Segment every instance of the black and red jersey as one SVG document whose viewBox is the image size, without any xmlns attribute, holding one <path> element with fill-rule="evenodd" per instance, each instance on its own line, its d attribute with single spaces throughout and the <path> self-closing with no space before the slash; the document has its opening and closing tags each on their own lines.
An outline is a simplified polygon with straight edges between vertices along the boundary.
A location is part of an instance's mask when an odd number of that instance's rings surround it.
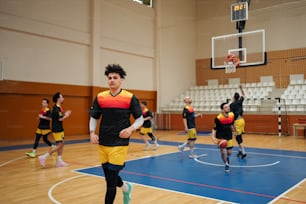
<svg viewBox="0 0 306 204">
<path fill-rule="evenodd" d="M 223 139 L 221 138 L 228 140 L 232 139 L 232 127 L 234 123 L 234 114 L 233 112 L 229 112 L 227 117 L 225 117 L 222 113 L 218 114 L 216 118 L 215 119 L 214 129 L 216 130 L 216 138 Z"/>
<path fill-rule="evenodd" d="M 152 113 L 148 108 L 144 108 L 144 110 L 142 110 L 143 119 L 144 118 L 149 117 L 153 118 L 153 114 Z M 151 125 L 151 120 L 145 120 L 142 127 L 146 128 L 150 128 L 152 124 Z"/>
<path fill-rule="evenodd" d="M 39 122 L 38 127 L 40 129 L 46 130 L 44 129 L 50 129 L 50 120 L 45 119 L 41 118 L 39 118 Z M 51 119 L 52 115 L 51 112 L 49 108 L 45 108 L 41 110 L 40 113 L 42 115 Z"/>
<path fill-rule="evenodd" d="M 101 117 L 100 127 L 99 134 L 99 144 L 106 146 L 127 146 L 129 143 L 129 138 L 120 138 L 119 134 L 121 130 L 127 128 L 131 125 L 130 120 L 131 113 L 135 119 L 141 117 L 142 113 L 139 102 L 135 95 L 125 90 L 121 90 L 119 94 L 115 95 L 116 96 L 111 95 L 110 90 L 104 91 L 98 94 L 93 103 L 90 113 L 91 117 L 98 119 Z"/>
<path fill-rule="evenodd" d="M 52 112 L 52 132 L 60 132 L 64 131 L 63 124 L 63 122 L 59 120 L 60 118 L 64 117 L 64 112 L 63 108 L 59 105 L 55 104 L 53 107 Z"/>
<path fill-rule="evenodd" d="M 195 128 L 195 115 L 194 110 L 192 106 L 188 106 L 188 105 L 184 107 L 183 112 L 183 118 L 186 118 L 187 124 L 187 128 L 190 129 Z"/>
</svg>

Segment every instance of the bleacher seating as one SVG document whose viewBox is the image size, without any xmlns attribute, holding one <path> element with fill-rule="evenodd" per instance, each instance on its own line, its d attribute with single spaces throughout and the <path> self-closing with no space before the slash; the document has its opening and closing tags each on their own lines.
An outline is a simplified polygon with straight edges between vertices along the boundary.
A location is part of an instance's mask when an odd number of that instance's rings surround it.
<svg viewBox="0 0 306 204">
<path fill-rule="evenodd" d="M 280 97 L 280 102 L 274 98 L 270 98 L 271 93 L 276 90 L 274 81 L 272 81 L 270 76 L 263 76 L 260 82 L 256 82 L 241 84 L 243 85 L 246 96 L 244 103 L 244 112 L 256 112 L 264 110 L 263 103 L 269 100 L 273 105 L 269 105 L 271 112 L 279 112 L 279 106 L 281 107 L 281 111 L 305 113 L 306 111 L 306 80 L 299 75 L 295 75 L 290 77 L 290 82 L 288 86 L 281 94 L 273 97 Z M 230 81 L 230 84 L 218 84 L 217 80 L 210 80 L 207 86 L 194 86 L 184 92 L 177 97 L 167 106 L 163 108 L 163 111 L 182 111 L 185 104 L 183 100 L 185 96 L 190 96 L 193 101 L 193 105 L 196 111 L 201 112 L 218 112 L 220 111 L 219 107 L 222 102 L 231 102 L 233 96 L 235 92 L 240 93 L 239 87 L 240 79 L 235 78 Z"/>
<path fill-rule="evenodd" d="M 220 111 L 219 107 L 222 102 L 231 101 L 234 93 L 236 92 L 240 92 L 238 84 L 224 84 L 218 85 L 212 84 L 214 85 L 200 86 L 196 86 L 192 87 L 174 99 L 168 106 L 163 108 L 164 111 L 182 111 L 184 104 L 183 100 L 185 96 L 190 96 L 193 101 L 193 105 L 195 109 L 200 112 L 216 112 Z M 274 86 L 274 83 L 264 83 L 266 84 L 258 83 L 249 83 L 247 84 L 243 84 L 246 97 L 244 104 L 244 110 L 247 112 L 257 112 L 261 105 L 261 99 L 266 98 L 272 90 Z"/>
</svg>

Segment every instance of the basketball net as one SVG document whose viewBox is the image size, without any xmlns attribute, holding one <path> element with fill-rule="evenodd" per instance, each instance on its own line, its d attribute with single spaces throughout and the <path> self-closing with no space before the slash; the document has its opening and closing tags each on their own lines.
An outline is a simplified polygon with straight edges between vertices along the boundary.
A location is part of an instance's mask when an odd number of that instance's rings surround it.
<svg viewBox="0 0 306 204">
<path fill-rule="evenodd" d="M 227 59 L 226 57 L 224 61 L 225 67 L 225 73 L 232 73 L 236 72 L 236 66 L 237 68 L 240 64 L 240 59 L 233 54 L 231 53 L 230 52 L 227 56 Z"/>
<path fill-rule="evenodd" d="M 236 72 L 236 66 L 233 62 L 229 61 L 230 62 L 225 62 L 225 73 L 232 73 Z"/>
</svg>

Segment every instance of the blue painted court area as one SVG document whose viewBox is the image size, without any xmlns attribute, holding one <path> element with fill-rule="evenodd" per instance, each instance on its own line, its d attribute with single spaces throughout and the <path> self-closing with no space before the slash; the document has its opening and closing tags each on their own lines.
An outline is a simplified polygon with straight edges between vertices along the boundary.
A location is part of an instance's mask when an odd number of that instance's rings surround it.
<svg viewBox="0 0 306 204">
<path fill-rule="evenodd" d="M 237 203 L 268 203 L 294 186 L 301 181 L 306 178 L 306 152 L 283 151 L 252 148 L 248 148 L 248 156 L 244 159 L 240 159 L 236 157 L 236 151 L 231 157 L 230 162 L 231 168 L 229 173 L 224 172 L 224 167 L 221 161 L 219 150 L 213 145 L 201 145 L 197 144 L 196 154 L 199 156 L 195 159 L 188 158 L 189 151 L 171 153 L 153 157 L 143 158 L 127 162 L 126 166 L 120 174 L 124 180 L 140 184 L 194 195 Z M 94 167 L 76 170 L 78 172 L 94 175 L 103 176 L 102 167 Z M 160 142 L 161 145 L 177 145 L 177 143 L 169 142 Z M 304 202 L 295 201 L 299 203 L 306 203 Z"/>
</svg>

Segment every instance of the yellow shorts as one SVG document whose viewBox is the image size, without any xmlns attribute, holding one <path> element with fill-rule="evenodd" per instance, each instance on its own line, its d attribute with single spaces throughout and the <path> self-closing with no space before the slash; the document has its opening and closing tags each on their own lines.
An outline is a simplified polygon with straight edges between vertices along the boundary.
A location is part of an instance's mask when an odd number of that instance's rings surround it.
<svg viewBox="0 0 306 204">
<path fill-rule="evenodd" d="M 235 120 L 234 124 L 237 132 L 237 135 L 239 135 L 243 134 L 245 130 L 244 131 L 245 126 L 245 122 L 244 118 L 240 118 L 236 120 Z"/>
<path fill-rule="evenodd" d="M 227 140 L 227 148 L 232 148 L 233 146 L 233 140 L 231 139 L 229 140 Z M 220 140 L 221 140 L 223 139 L 219 139 L 217 137 L 217 144 L 218 144 Z"/>
<path fill-rule="evenodd" d="M 51 133 L 51 130 L 49 129 L 41 129 L 37 128 L 36 133 L 39 134 L 43 135 L 47 135 Z"/>
<path fill-rule="evenodd" d="M 187 139 L 190 140 L 196 140 L 197 138 L 197 132 L 195 128 L 191 128 L 193 129 L 189 129 L 187 132 Z"/>
<path fill-rule="evenodd" d="M 128 150 L 128 146 L 117 146 L 111 147 L 107 146 L 99 145 L 99 151 L 101 164 L 108 163 L 115 165 L 124 166 L 127 156 Z"/>
<path fill-rule="evenodd" d="M 57 133 L 53 133 L 53 137 L 56 142 L 59 142 L 64 140 L 64 132 L 55 132 Z"/>
<path fill-rule="evenodd" d="M 152 133 L 152 128 L 147 128 L 141 127 L 140 132 L 140 134 L 144 135 L 148 133 Z"/>
</svg>

